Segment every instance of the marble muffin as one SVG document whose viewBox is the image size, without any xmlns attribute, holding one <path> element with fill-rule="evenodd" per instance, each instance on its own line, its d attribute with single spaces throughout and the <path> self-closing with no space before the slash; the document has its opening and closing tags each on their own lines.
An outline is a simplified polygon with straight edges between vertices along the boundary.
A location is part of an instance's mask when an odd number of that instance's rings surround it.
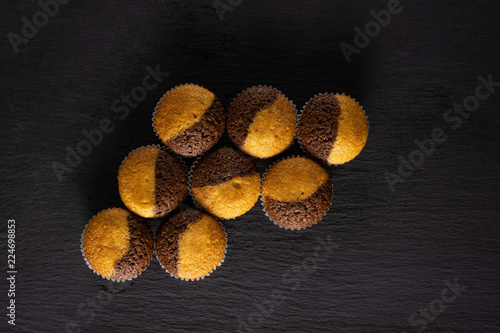
<svg viewBox="0 0 500 333">
<path fill-rule="evenodd" d="M 192 280 L 203 278 L 214 270 L 223 260 L 226 248 L 226 235 L 223 227 L 220 222 L 211 215 L 192 209 L 185 209 L 174 214 L 164 221 L 160 226 L 157 233 L 155 245 L 156 255 L 161 265 L 172 275 L 181 279 Z"/>
<path fill-rule="evenodd" d="M 90 221 L 85 230 L 82 239 L 82 251 L 88 264 L 96 273 L 106 278 L 121 281 L 133 278 L 142 273 L 148 266 L 153 256 L 154 244 L 153 235 L 145 220 L 123 208 L 110 208 L 99 213 Z"/>
<path fill-rule="evenodd" d="M 296 113 L 295 106 L 281 93 L 275 88 L 263 86 L 249 88 L 242 92 L 235 98 L 228 109 L 228 119 L 227 128 L 229 136 L 233 143 L 246 153 L 254 157 L 261 158 L 268 158 L 277 155 L 289 147 L 294 139 L 296 131 Z"/>
<path fill-rule="evenodd" d="M 219 140 L 224 132 L 226 124 L 226 115 L 223 106 L 214 94 L 205 88 L 192 84 L 186 84 L 177 87 L 166 93 L 159 102 L 155 110 L 153 121 L 153 125 L 156 132 L 164 144 L 176 153 L 186 157 L 192 157 L 197 156 L 205 152 L 214 146 Z"/>
<path fill-rule="evenodd" d="M 298 129 L 298 134 L 301 145 L 310 155 L 330 165 L 336 165 L 348 162 L 355 158 L 361 151 L 367 142 L 369 127 L 366 116 L 361 106 L 354 100 L 348 96 L 337 94 L 321 94 L 311 99 L 305 106 L 300 118 Z"/>
<path fill-rule="evenodd" d="M 191 192 L 194 198 L 207 212 L 221 218 L 227 219 L 231 219 L 244 214 L 253 207 L 258 200 L 260 193 L 261 178 L 256 165 L 250 158 L 237 150 L 229 147 L 221 147 L 210 152 L 206 155 L 200 158 L 195 165 L 191 175 Z"/>
<path fill-rule="evenodd" d="M 302 157 L 291 157 L 274 164 L 268 171 L 265 176 L 262 187 L 262 198 L 265 211 L 272 221 L 282 227 L 289 229 L 302 229 L 310 226 L 316 223 L 322 219 L 329 209 L 332 197 L 332 187 L 330 178 L 327 172 L 318 164 L 310 159 Z"/>
<path fill-rule="evenodd" d="M 162 217 L 176 209 L 180 205 L 187 195 L 188 187 L 188 177 L 186 168 L 178 157 L 170 153 L 166 149 L 156 146 L 148 146 L 132 151 L 122 163 L 118 173 L 119 194 L 123 202 L 127 208 L 136 214 L 147 218 Z"/>
</svg>

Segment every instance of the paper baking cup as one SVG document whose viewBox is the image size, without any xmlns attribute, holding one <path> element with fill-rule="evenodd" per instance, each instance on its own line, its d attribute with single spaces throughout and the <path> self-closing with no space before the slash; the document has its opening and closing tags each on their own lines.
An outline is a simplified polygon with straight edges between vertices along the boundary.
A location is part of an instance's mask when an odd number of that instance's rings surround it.
<svg viewBox="0 0 500 333">
<path fill-rule="evenodd" d="M 202 154 L 195 159 L 192 164 L 188 171 L 188 192 L 191 198 L 196 209 L 202 210 L 202 211 L 206 212 L 204 208 L 198 202 L 195 198 L 192 192 L 192 175 L 195 168 L 200 159 L 204 157 L 207 153 L 211 152 L 213 148 L 208 151 Z"/>
<path fill-rule="evenodd" d="M 122 280 L 113 279 L 105 276 L 98 272 L 92 267 L 87 258 L 85 254 L 83 242 L 84 240 L 84 236 L 87 228 L 89 224 L 97 215 L 106 210 L 116 208 L 120 208 L 118 207 L 111 207 L 100 211 L 92 217 L 86 225 L 81 235 L 81 242 L 80 247 L 81 253 L 85 262 L 89 269 L 91 269 L 94 273 L 102 278 L 115 282 L 121 282 L 130 281 L 136 278 L 142 274 L 149 266 L 151 262 L 151 260 L 149 262 L 145 269 L 136 276 L 133 277 L 128 279 Z M 153 252 L 153 256 L 151 259 L 153 259 L 154 255 L 154 250 Z M 154 239 L 154 234 L 153 237 Z"/>
<path fill-rule="evenodd" d="M 155 133 L 158 138 L 167 149 L 174 154 L 180 157 L 193 158 L 197 156 L 189 157 L 183 156 L 175 152 L 169 147 L 164 143 L 157 131 L 155 125 L 155 118 L 157 110 L 161 102 L 165 96 L 175 89 L 186 85 L 192 85 L 208 90 L 208 89 L 204 87 L 197 84 L 191 83 L 186 83 L 178 85 L 177 85 L 172 88 L 165 93 L 163 95 L 157 103 L 154 109 L 152 117 L 152 126 Z M 215 146 L 220 139 L 214 144 L 215 145 L 211 148 L 215 147 Z M 210 89 L 209 91 L 211 92 L 216 96 Z M 198 155 L 199 156 L 202 154 Z"/>
<path fill-rule="evenodd" d="M 311 225 L 303 228 L 296 228 L 294 229 L 285 227 L 277 223 L 270 217 L 265 208 L 263 192 L 263 189 L 264 181 L 270 169 L 276 164 L 282 161 L 292 158 L 303 158 L 310 159 L 310 158 L 306 156 L 296 155 L 291 155 L 293 156 L 284 157 L 278 160 L 268 167 L 265 172 L 262 178 L 261 183 L 261 190 L 260 197 L 263 210 L 267 218 L 276 225 L 281 228 L 294 231 L 307 229 L 313 226 L 322 220 L 330 210 L 332 204 L 333 198 L 331 197 L 330 203 L 328 209 L 322 217 L 317 221 Z M 331 183 L 331 179 L 329 175 L 328 176 Z M 333 194 L 333 188 L 332 190 L 332 196 Z M 327 169 L 325 171 L 328 173 Z"/>
<path fill-rule="evenodd" d="M 225 146 L 221 146 L 219 147 L 213 147 L 208 151 L 197 157 L 191 166 L 188 172 L 188 191 L 193 201 L 195 208 L 196 208 L 219 219 L 224 220 L 234 220 L 237 218 L 242 216 L 248 212 L 248 211 L 241 215 L 231 218 L 227 218 L 219 217 L 207 211 L 196 199 L 192 192 L 192 175 L 194 170 L 201 159 L 209 153 L 216 149 L 226 148 L 235 149 L 235 147 Z M 258 173 L 261 178 L 261 187 L 260 192 L 262 192 L 262 176 L 257 168 Z M 249 156 L 253 163 L 256 163 L 252 159 L 253 157 L 243 152 L 245 155 Z M 259 196 L 260 199 L 260 193 Z"/>
<path fill-rule="evenodd" d="M 272 86 L 264 85 L 256 85 L 258 86 L 254 86 L 248 87 L 246 88 L 236 95 L 236 96 L 232 101 L 227 109 L 228 111 L 228 120 L 229 118 L 229 109 L 235 100 L 244 92 L 249 89 L 256 88 L 269 88 L 274 90 L 285 97 L 286 100 L 291 103 L 293 107 L 295 112 L 296 123 L 295 130 L 295 134 L 292 140 L 288 146 L 280 152 L 272 156 L 267 157 L 263 158 L 256 157 L 246 152 L 244 152 L 239 146 L 238 148 L 246 154 L 255 158 L 263 160 L 273 158 L 283 153 L 290 148 L 293 144 L 296 138 L 298 138 L 298 134 L 297 130 L 298 128 L 299 114 L 295 103 L 284 94 L 278 89 Z M 237 147 L 232 140 L 230 141 Z M 226 127 L 226 132 L 227 130 L 227 125 Z"/>
<path fill-rule="evenodd" d="M 156 246 L 156 238 L 155 241 L 154 252 L 154 256 L 162 268 L 172 277 L 185 281 L 197 281 L 202 280 L 206 277 L 210 275 L 212 273 L 224 262 L 227 251 L 228 245 L 228 241 L 227 234 L 223 225 L 216 216 L 210 214 L 204 211 L 203 212 L 204 214 L 208 214 L 213 217 L 218 221 L 222 228 L 224 232 L 226 245 L 224 253 L 222 258 L 220 262 L 209 272 L 205 275 L 204 276 L 192 279 L 193 278 L 182 278 L 174 275 L 167 270 L 163 265 L 157 255 Z"/>
<path fill-rule="evenodd" d="M 169 149 L 164 145 L 154 144 L 150 144 L 152 145 L 142 146 L 135 149 L 134 149 L 127 154 L 122 161 L 119 168 L 118 167 L 117 180 L 120 173 L 121 168 L 125 160 L 131 155 L 135 152 L 141 149 L 151 147 L 156 147 L 161 149 L 165 149 L 180 161 L 182 164 L 186 173 L 188 173 L 188 169 L 183 158 Z M 188 174 L 188 192 L 189 190 L 189 176 Z M 135 214 L 134 212 L 127 208 L 130 211 Z M 162 217 L 164 216 L 160 216 L 160 218 Z M 156 217 L 152 217 L 150 218 L 154 218 Z M 182 201 L 185 201 L 185 197 L 184 200 Z"/>
<path fill-rule="evenodd" d="M 365 111 L 362 105 L 358 103 L 356 99 L 344 93 L 331 93 L 325 92 L 327 93 L 320 93 L 316 94 L 307 101 L 302 108 L 297 118 L 296 134 L 297 140 L 299 144 L 301 149 L 304 153 L 308 155 L 308 158 L 311 158 L 316 161 L 320 161 L 323 165 L 331 166 L 342 165 L 351 161 L 349 161 L 342 164 L 334 164 L 336 165 L 329 164 L 323 160 L 313 156 L 309 153 L 306 150 L 303 146 L 300 140 L 299 133 L 299 129 L 298 127 L 300 122 L 300 118 L 301 118 L 304 112 L 307 105 L 315 98 L 323 95 L 327 95 L 331 94 L 336 95 L 340 95 L 348 97 L 355 101 L 361 108 L 363 111 L 367 120 L 368 126 L 369 128 L 369 121 Z"/>
</svg>

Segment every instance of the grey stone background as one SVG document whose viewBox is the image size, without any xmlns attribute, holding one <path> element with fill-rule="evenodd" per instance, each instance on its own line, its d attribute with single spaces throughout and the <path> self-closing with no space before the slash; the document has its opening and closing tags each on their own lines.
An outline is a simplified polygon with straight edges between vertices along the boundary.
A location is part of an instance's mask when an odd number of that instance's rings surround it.
<svg viewBox="0 0 500 333">
<path fill-rule="evenodd" d="M 16 327 L 7 324 L 7 279 L 0 278 L 1 332 L 401 332 L 486 332 L 500 332 L 499 165 L 499 119 L 500 87 L 463 121 L 443 119 L 443 114 L 475 93 L 479 75 L 500 81 L 500 65 L 497 59 L 500 48 L 499 3 L 494 1 L 400 1 L 403 8 L 348 64 L 339 46 L 343 42 L 354 45 L 355 27 L 363 29 L 373 18 L 369 11 L 387 10 L 387 1 L 235 1 L 221 21 L 211 1 L 139 1 L 117 2 L 73 0 L 64 5 L 15 53 L 7 34 L 22 35 L 23 17 L 30 21 L 42 9 L 35 1 L 5 1 L 1 12 L 0 93 L 1 117 L 0 126 L 1 180 L 0 275 L 7 271 L 7 219 L 16 219 Z M 126 153 L 139 146 L 160 143 L 151 127 L 152 110 L 165 91 L 186 81 L 202 85 L 214 92 L 226 108 L 238 92 L 249 86 L 263 84 L 275 86 L 293 100 L 299 109 L 317 92 L 344 92 L 356 98 L 364 107 L 371 125 L 367 146 L 356 159 L 345 165 L 328 168 L 333 182 L 333 204 L 327 216 L 314 227 L 297 232 L 280 229 L 265 217 L 260 203 L 242 218 L 223 222 L 230 240 L 225 263 L 201 282 L 184 282 L 169 277 L 154 259 L 143 275 L 129 283 L 115 285 L 97 277 L 86 267 L 80 253 L 80 235 L 86 223 L 98 211 L 121 204 L 117 191 L 116 172 Z M 60 182 L 53 169 L 54 162 L 64 166 L 68 146 L 74 149 L 85 137 L 81 131 L 97 129 L 102 119 L 109 119 L 115 128 L 75 167 L 67 168 Z M 417 158 L 415 140 L 431 139 L 436 128 L 442 128 L 446 139 L 392 190 L 386 180 L 387 172 L 397 174 L 401 159 Z M 111 106 L 124 106 L 119 97 L 141 85 L 148 69 L 157 67 L 169 74 L 134 107 L 129 107 L 129 114 L 112 112 Z M 277 158 L 257 162 L 261 173 L 276 159 L 302 152 L 296 144 Z M 150 220 L 149 224 L 155 232 L 161 220 Z M 456 279 L 461 287 L 453 291 L 448 285 Z M 230 143 L 226 135 L 220 145 Z"/>
</svg>

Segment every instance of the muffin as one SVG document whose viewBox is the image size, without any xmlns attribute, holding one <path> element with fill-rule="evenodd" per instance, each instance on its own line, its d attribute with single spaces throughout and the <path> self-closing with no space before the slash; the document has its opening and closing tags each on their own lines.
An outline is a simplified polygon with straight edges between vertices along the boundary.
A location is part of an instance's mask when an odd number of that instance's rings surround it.
<svg viewBox="0 0 500 333">
<path fill-rule="evenodd" d="M 225 130 L 226 116 L 222 105 L 214 94 L 205 88 L 192 84 L 186 84 L 177 87 L 166 93 L 159 102 L 155 109 L 153 120 L 153 125 L 156 132 L 164 144 L 176 153 L 186 157 L 193 157 L 199 155 L 208 150 L 216 144 Z"/>
<path fill-rule="evenodd" d="M 320 165 L 309 159 L 302 157 L 293 157 L 279 161 L 270 168 L 264 178 L 262 189 L 262 198 L 265 211 L 270 218 L 278 225 L 288 229 L 302 229 L 310 226 L 322 219 L 329 209 L 332 196 L 332 187 L 329 175 Z"/>
<path fill-rule="evenodd" d="M 153 254 L 154 246 L 154 240 L 152 232 L 144 220 L 140 217 L 122 208 L 110 208 L 99 213 L 91 219 L 82 236 L 82 252 L 89 266 L 98 274 L 106 278 L 119 281 L 122 281 L 136 277 L 144 271 L 149 264 Z"/>
<path fill-rule="evenodd" d="M 226 246 L 226 237 L 224 229 L 220 222 L 213 217 L 209 215 L 193 209 L 188 209 L 177 213 L 170 217 L 161 224 L 157 233 L 155 247 L 157 257 L 160 263 L 167 272 L 178 278 L 192 280 L 202 278 L 212 272 L 216 267 L 222 263 L 224 257 Z"/>
<path fill-rule="evenodd" d="M 184 200 L 187 194 L 188 184 L 188 178 L 186 169 L 181 160 L 165 150 L 157 146 L 146 146 L 133 151 L 128 156 L 123 162 L 119 170 L 118 177 L 119 193 L 122 201 L 128 209 L 140 216 L 148 218 L 164 216 L 177 208 L 180 203 Z"/>
<path fill-rule="evenodd" d="M 331 165 L 336 165 L 345 163 L 355 158 L 361 151 L 365 145 L 367 140 L 369 128 L 368 122 L 362 107 L 353 99 L 346 95 L 332 94 L 320 94 L 311 99 L 305 106 L 300 119 L 298 127 L 298 132 L 300 143 L 307 153 Z"/>
<path fill-rule="evenodd" d="M 215 150 L 202 157 L 195 165 L 191 175 L 191 192 L 195 200 L 208 212 L 220 218 L 229 219 L 239 216 L 245 213 L 253 207 L 257 201 L 260 194 L 260 188 L 261 178 L 255 163 L 249 158 L 236 150 L 228 147 L 223 147 Z"/>
<path fill-rule="evenodd" d="M 233 143 L 246 153 L 257 158 L 266 158 L 274 156 L 280 153 L 290 146 L 295 136 L 296 128 L 296 113 L 295 106 L 282 94 L 274 88 L 265 86 L 258 86 L 249 88 L 238 95 L 231 104 L 228 110 L 228 134 Z"/>
</svg>

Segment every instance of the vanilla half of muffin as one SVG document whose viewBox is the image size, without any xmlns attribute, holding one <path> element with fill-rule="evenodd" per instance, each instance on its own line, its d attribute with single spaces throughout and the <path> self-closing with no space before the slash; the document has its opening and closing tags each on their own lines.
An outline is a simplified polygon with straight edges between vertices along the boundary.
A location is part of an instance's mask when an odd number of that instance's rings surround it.
<svg viewBox="0 0 500 333">
<path fill-rule="evenodd" d="M 301 157 L 293 157 L 278 162 L 270 168 L 264 178 L 262 190 L 262 195 L 265 211 L 274 222 L 279 225 L 288 229 L 300 229 L 308 227 L 318 222 L 327 212 L 330 206 L 332 195 L 332 187 L 329 175 L 320 165 L 309 159 Z"/>
<path fill-rule="evenodd" d="M 102 211 L 98 214 L 90 221 L 85 230 L 83 237 L 82 249 L 87 260 L 91 267 L 99 274 L 110 279 L 121 280 L 126 280 L 135 277 L 144 271 L 148 266 L 153 254 L 154 246 L 154 240 L 152 232 L 144 220 L 140 217 L 122 208 L 113 208 Z"/>
<path fill-rule="evenodd" d="M 159 227 L 156 238 L 156 255 L 161 264 L 170 274 L 183 279 L 196 279 L 204 277 L 218 266 L 222 261 L 225 253 L 226 245 L 226 237 L 224 229 L 220 222 L 213 217 L 209 215 L 193 209 L 187 209 L 175 214 L 163 222 Z"/>
<path fill-rule="evenodd" d="M 179 159 L 166 151 L 166 150 L 156 146 L 147 146 L 134 151 L 124 160 L 120 168 L 118 176 L 119 194 L 125 206 L 133 212 L 143 217 L 150 218 L 164 216 L 177 208 L 180 203 L 184 200 L 187 194 L 188 184 L 187 170 Z"/>
<path fill-rule="evenodd" d="M 209 153 L 201 158 L 197 163 L 191 175 L 191 191 L 195 199 L 205 210 L 214 215 L 221 218 L 228 219 L 234 218 L 245 213 L 253 207 L 259 198 L 261 178 L 256 165 L 250 158 L 232 148 L 226 147 L 221 147 Z"/>
<path fill-rule="evenodd" d="M 308 102 L 304 109 L 299 122 L 298 129 L 298 133 L 301 145 L 311 155 L 331 165 L 336 165 L 345 163 L 355 158 L 361 151 L 367 142 L 369 127 L 366 116 L 361 106 L 354 100 L 348 96 L 336 94 L 323 94 L 315 97 Z"/>
</svg>

